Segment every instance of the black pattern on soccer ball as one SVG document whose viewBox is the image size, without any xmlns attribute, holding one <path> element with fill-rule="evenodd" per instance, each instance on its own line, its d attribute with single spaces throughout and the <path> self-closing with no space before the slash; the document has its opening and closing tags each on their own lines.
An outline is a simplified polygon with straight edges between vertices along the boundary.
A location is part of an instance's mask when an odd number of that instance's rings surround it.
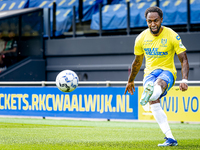
<svg viewBox="0 0 200 150">
<path fill-rule="evenodd" d="M 63 84 L 59 82 L 60 87 L 65 87 L 67 89 L 63 92 L 69 92 L 70 91 L 70 87 L 65 83 L 63 83 Z"/>
</svg>

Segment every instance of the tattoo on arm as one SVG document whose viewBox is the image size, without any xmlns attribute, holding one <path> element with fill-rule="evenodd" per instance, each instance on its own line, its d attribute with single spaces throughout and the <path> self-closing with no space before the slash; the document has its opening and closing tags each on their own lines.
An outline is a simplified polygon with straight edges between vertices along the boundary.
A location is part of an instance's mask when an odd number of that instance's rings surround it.
<svg viewBox="0 0 200 150">
<path fill-rule="evenodd" d="M 143 60 L 144 54 L 140 55 L 136 55 L 134 60 L 132 64 L 131 73 L 129 77 L 129 80 L 127 81 L 132 82 L 133 82 L 135 78 L 141 67 Z"/>
<path fill-rule="evenodd" d="M 182 75 L 182 79 L 188 79 L 189 69 L 189 65 L 187 57 L 186 52 L 185 52 L 178 54 L 178 57 L 181 63 L 181 67 L 182 67 L 181 71 Z"/>
</svg>

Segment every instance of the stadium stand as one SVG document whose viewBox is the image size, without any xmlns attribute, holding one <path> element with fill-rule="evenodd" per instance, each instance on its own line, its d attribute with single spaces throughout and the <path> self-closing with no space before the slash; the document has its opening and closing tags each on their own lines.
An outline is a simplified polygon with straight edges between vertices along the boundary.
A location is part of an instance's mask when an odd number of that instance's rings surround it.
<svg viewBox="0 0 200 150">
<path fill-rule="evenodd" d="M 127 26 L 127 6 L 125 2 L 121 0 L 119 4 L 107 5 L 103 6 L 102 11 L 102 16 L 103 20 L 102 25 L 102 29 L 104 30 L 125 29 Z M 186 25 L 187 23 L 187 0 L 172 1 L 168 0 L 163 0 L 161 1 L 160 2 L 160 8 L 163 10 L 164 14 L 163 19 L 164 17 L 163 25 Z M 143 0 L 145 1 L 130 1 L 130 21 L 131 19 L 130 26 L 131 28 L 138 27 L 147 27 L 146 20 L 144 16 L 144 12 L 147 8 L 151 6 L 155 6 L 156 4 L 155 0 L 151 0 L 147 1 Z M 200 10 L 200 1 L 198 0 L 195 0 L 191 1 L 191 24 L 193 24 L 200 23 L 200 14 L 199 16 Z M 91 27 L 91 29 L 98 30 L 99 28 L 99 12 L 98 12 L 92 16 Z"/>
<path fill-rule="evenodd" d="M 75 7 L 76 22 L 79 22 L 79 15 L 78 11 L 79 5 L 78 0 L 57 0 L 56 3 L 56 22 L 57 26 L 56 31 L 56 36 L 62 35 L 64 32 L 68 32 L 72 25 L 72 21 L 73 15 L 72 10 L 74 5 Z M 85 0 L 83 3 L 83 16 L 82 21 L 86 21 L 91 20 L 93 14 L 97 12 L 95 11 L 98 11 L 98 3 L 102 2 L 101 1 L 89 0 Z M 45 8 L 49 8 L 51 9 L 51 13 L 52 15 L 53 3 L 55 1 L 51 0 L 30 0 L 29 5 L 29 7 L 36 7 Z M 51 27 L 53 19 L 51 16 Z"/>
<path fill-rule="evenodd" d="M 87 22 L 91 25 L 89 30 L 99 30 L 99 13 L 98 6 L 101 2 L 103 4 L 102 13 L 102 29 L 105 30 L 127 29 L 127 0 L 115 0 L 111 1 L 105 0 L 83 0 L 83 16 L 81 19 L 82 22 Z M 79 14 L 79 0 L 56 0 L 56 31 L 55 35 L 58 36 L 63 35 L 68 32 L 72 31 L 73 7 L 74 5 L 75 7 L 76 22 L 80 23 Z M 163 25 L 187 25 L 187 0 L 160 0 L 160 6 L 164 13 L 164 18 Z M 49 8 L 51 11 L 50 19 L 51 23 L 51 31 L 53 27 L 53 4 L 54 0 L 4 0 L 0 2 L 0 11 L 28 8 L 36 7 L 43 8 Z M 144 12 L 147 7 L 156 5 L 156 0 L 130 0 L 130 27 L 133 28 L 143 27 L 147 27 L 144 15 Z M 191 14 L 191 19 L 190 24 L 200 24 L 200 0 L 190 0 Z"/>
<path fill-rule="evenodd" d="M 77 22 L 79 21 L 78 18 L 79 16 L 78 11 L 79 3 L 78 5 L 78 0 L 57 0 L 56 3 L 57 4 L 56 11 L 56 21 L 57 27 L 55 36 L 56 35 L 57 36 L 61 35 L 65 32 L 66 32 L 71 28 L 72 24 L 72 9 L 74 5 L 76 9 L 76 14 Z M 51 27 L 53 21 L 52 14 L 53 4 L 54 0 L 15 0 L 9 1 L 3 0 L 5 1 L 0 1 L 0 9 L 1 11 L 12 10 L 27 8 L 37 7 L 42 8 L 50 8 L 51 10 Z M 96 1 L 94 0 L 85 0 L 83 4 L 83 16 L 82 21 L 86 21 L 91 20 L 92 15 L 97 11 L 98 6 Z M 98 3 L 101 2 L 100 0 Z"/>
</svg>

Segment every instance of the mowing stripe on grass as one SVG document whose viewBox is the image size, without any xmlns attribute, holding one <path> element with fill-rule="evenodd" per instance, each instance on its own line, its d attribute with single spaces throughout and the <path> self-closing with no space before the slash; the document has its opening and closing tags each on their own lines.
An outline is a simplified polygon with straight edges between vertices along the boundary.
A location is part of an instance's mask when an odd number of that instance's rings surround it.
<svg viewBox="0 0 200 150">
<path fill-rule="evenodd" d="M 63 120 L 43 119 L 19 118 L 0 118 L 0 149 L 13 150 L 22 149 L 41 150 L 52 149 L 67 149 L 71 150 L 76 149 L 85 150 L 89 149 L 94 150 L 106 150 L 143 149 L 162 149 L 156 146 L 159 143 L 164 143 L 164 135 L 161 131 L 157 123 L 136 122 L 96 121 Z M 175 137 L 178 141 L 179 145 L 178 147 L 173 147 L 173 149 L 200 149 L 200 124 L 185 124 L 175 123 L 170 125 L 173 133 Z M 163 148 L 165 149 L 171 149 L 170 148 Z"/>
</svg>

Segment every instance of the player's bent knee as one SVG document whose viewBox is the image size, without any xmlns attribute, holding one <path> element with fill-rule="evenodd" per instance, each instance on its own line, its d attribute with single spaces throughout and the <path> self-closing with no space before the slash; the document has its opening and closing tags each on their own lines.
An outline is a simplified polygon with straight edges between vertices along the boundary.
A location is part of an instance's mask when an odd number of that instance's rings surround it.
<svg viewBox="0 0 200 150">
<path fill-rule="evenodd" d="M 155 86 L 154 84 L 154 90 L 152 95 L 149 100 L 151 101 L 155 101 L 156 100 L 160 97 L 162 93 L 162 89 L 160 85 L 156 84 Z"/>
<path fill-rule="evenodd" d="M 157 100 L 153 101 L 149 101 L 149 104 L 152 105 L 158 103 L 160 104 L 160 99 L 158 98 Z"/>
</svg>

